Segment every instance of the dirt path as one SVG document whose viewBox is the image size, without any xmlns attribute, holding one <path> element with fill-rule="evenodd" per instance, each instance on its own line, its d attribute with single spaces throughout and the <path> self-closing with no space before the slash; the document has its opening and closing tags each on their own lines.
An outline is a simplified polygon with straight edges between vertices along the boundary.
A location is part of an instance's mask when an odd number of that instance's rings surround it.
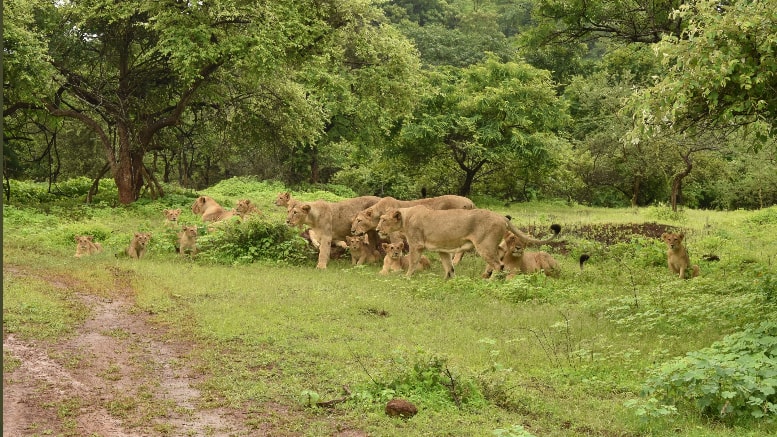
<svg viewBox="0 0 777 437">
<path fill-rule="evenodd" d="M 195 388 L 199 378 L 187 364 L 187 356 L 192 345 L 166 340 L 161 329 L 147 321 L 147 316 L 136 311 L 133 305 L 134 293 L 125 272 L 114 271 L 116 287 L 107 298 L 81 292 L 74 293 L 91 311 L 89 317 L 73 336 L 56 343 L 23 341 L 12 334 L 4 335 L 3 342 L 4 357 L 19 360 L 20 364 L 14 371 L 3 375 L 3 436 L 60 435 L 113 437 L 170 435 L 183 436 L 231 436 L 266 435 L 268 430 L 248 430 L 240 419 L 240 412 L 226 409 L 201 409 L 197 406 L 201 393 Z M 46 278 L 56 288 L 71 290 L 84 290 L 75 278 Z M 4 270 L 18 276 L 31 275 L 21 270 L 4 266 Z"/>
</svg>

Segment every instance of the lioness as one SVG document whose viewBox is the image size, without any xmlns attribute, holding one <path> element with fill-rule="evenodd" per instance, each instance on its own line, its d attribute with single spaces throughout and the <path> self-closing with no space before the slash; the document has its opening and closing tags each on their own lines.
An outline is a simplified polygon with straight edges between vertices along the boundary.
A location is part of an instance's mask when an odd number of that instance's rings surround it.
<svg viewBox="0 0 777 437">
<path fill-rule="evenodd" d="M 242 220 L 251 215 L 262 215 L 261 211 L 252 203 L 250 199 L 241 199 L 237 201 L 235 210 Z"/>
<path fill-rule="evenodd" d="M 525 252 L 525 247 L 521 239 L 512 233 L 505 238 L 505 252 L 502 258 L 504 270 L 508 272 L 507 279 L 510 279 L 519 273 L 527 274 L 542 271 L 548 276 L 558 277 L 560 273 L 560 268 L 558 262 L 548 253 L 543 251 L 535 252 Z"/>
<path fill-rule="evenodd" d="M 454 195 L 445 195 L 441 196 L 408 201 L 398 200 L 392 197 L 384 197 L 374 205 L 358 213 L 352 222 L 351 233 L 354 235 L 362 235 L 371 230 L 376 229 L 382 215 L 392 208 L 406 208 L 418 205 L 425 205 L 432 209 L 440 210 L 457 209 L 475 209 L 474 203 L 469 199 L 465 197 Z M 398 235 L 392 235 L 390 238 L 392 242 L 401 241 Z"/>
<path fill-rule="evenodd" d="M 178 233 L 179 253 L 181 256 L 185 256 L 187 253 L 193 256 L 197 254 L 196 240 L 198 233 L 196 226 L 191 225 L 189 226 L 183 226 L 181 232 Z"/>
<path fill-rule="evenodd" d="M 682 279 L 686 279 L 686 273 L 690 268 L 692 277 L 697 277 L 701 273 L 698 265 L 691 266 L 690 258 L 682 242 L 684 238 L 684 233 L 663 233 L 660 238 L 666 243 L 667 247 L 668 266 L 671 272 L 677 275 Z"/>
<path fill-rule="evenodd" d="M 386 275 L 392 272 L 405 271 L 409 266 L 409 257 L 403 253 L 404 251 L 404 242 L 399 242 L 397 243 L 382 243 L 382 246 L 386 254 L 383 261 L 383 267 L 379 274 Z M 425 255 L 421 255 L 418 268 L 419 271 L 430 268 L 430 261 Z"/>
<path fill-rule="evenodd" d="M 151 233 L 135 233 L 133 238 L 129 246 L 126 250 L 126 253 L 132 258 L 140 259 L 145 255 L 147 247 L 146 247 L 151 238 Z"/>
<path fill-rule="evenodd" d="M 380 198 L 373 196 L 363 196 L 336 202 L 331 202 L 320 200 L 312 202 L 297 202 L 288 210 L 286 223 L 290 226 L 308 225 L 311 229 L 311 239 L 314 234 L 318 242 L 319 254 L 317 268 L 325 269 L 329 260 L 332 241 L 344 242 L 346 236 L 350 235 L 350 228 L 353 219 L 358 212 L 376 203 Z M 370 236 L 370 245 L 377 245 L 377 236 Z"/>
<path fill-rule="evenodd" d="M 199 196 L 193 203 L 191 207 L 192 213 L 201 216 L 204 222 L 212 222 L 224 220 L 234 217 L 236 214 L 234 210 L 227 211 L 212 198 L 208 196 Z"/>
<path fill-rule="evenodd" d="M 91 255 L 102 251 L 102 245 L 98 242 L 94 242 L 92 236 L 86 235 L 82 235 L 80 236 L 75 236 L 74 238 L 77 245 L 76 248 L 75 257 L 79 258 L 83 256 Z"/>
<path fill-rule="evenodd" d="M 178 219 L 182 211 L 181 209 L 166 209 L 163 211 L 165 219 L 164 225 L 171 228 L 178 228 Z"/>
<path fill-rule="evenodd" d="M 449 254 L 473 248 L 488 264 L 482 277 L 490 277 L 493 270 L 501 270 L 501 260 L 499 256 L 499 245 L 507 229 L 515 234 L 526 244 L 543 244 L 557 237 L 561 227 L 553 224 L 554 235 L 544 240 L 538 240 L 524 233 L 517 228 L 503 215 L 484 209 L 465 210 L 461 209 L 445 210 L 433 210 L 425 206 L 421 205 L 408 208 L 391 209 L 381 217 L 377 229 L 380 235 L 385 238 L 389 233 L 401 230 L 406 237 L 409 245 L 410 264 L 406 276 L 411 276 L 417 267 L 423 250 L 430 250 L 438 252 L 444 268 L 444 278 L 451 278 L 455 272 Z"/>
<path fill-rule="evenodd" d="M 380 259 L 380 252 L 371 245 L 369 243 L 366 236 L 346 236 L 346 240 L 351 256 L 353 265 L 361 265 L 368 263 L 378 262 Z"/>
</svg>

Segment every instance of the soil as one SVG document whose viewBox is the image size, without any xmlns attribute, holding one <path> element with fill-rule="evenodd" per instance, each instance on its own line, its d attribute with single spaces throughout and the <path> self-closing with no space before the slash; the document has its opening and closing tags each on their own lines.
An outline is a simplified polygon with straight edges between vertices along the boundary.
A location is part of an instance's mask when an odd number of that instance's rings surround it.
<svg viewBox="0 0 777 437">
<path fill-rule="evenodd" d="M 89 316 L 73 335 L 55 342 L 43 341 L 26 341 L 13 334 L 4 333 L 3 344 L 4 359 L 21 363 L 12 371 L 3 374 L 3 437 L 50 435 L 118 437 L 125 436 L 238 436 L 291 435 L 282 429 L 275 429 L 284 422 L 276 420 L 251 426 L 246 425 L 245 412 L 226 408 L 201 408 L 201 393 L 196 387 L 203 377 L 187 365 L 187 355 L 194 345 L 169 339 L 162 327 L 151 322 L 148 315 L 138 311 L 134 304 L 134 293 L 125 274 L 115 270 L 115 286 L 108 296 L 83 292 L 86 286 L 69 277 L 41 278 L 78 299 L 90 310 Z M 284 416 L 289 410 L 281 405 L 266 405 L 268 417 Z M 3 264 L 3 270 L 16 276 L 35 275 L 20 268 Z M 339 435 L 359 436 L 364 434 L 352 430 Z"/>
</svg>

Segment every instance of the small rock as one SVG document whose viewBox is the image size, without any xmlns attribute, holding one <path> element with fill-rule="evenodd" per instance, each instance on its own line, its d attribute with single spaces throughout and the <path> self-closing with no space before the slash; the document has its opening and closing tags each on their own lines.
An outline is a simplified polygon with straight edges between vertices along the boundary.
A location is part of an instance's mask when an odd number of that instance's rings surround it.
<svg viewBox="0 0 777 437">
<path fill-rule="evenodd" d="M 388 402 L 386 406 L 385 411 L 388 416 L 394 417 L 399 416 L 406 419 L 412 417 L 417 414 L 417 409 L 415 405 L 408 401 L 403 399 L 393 399 Z"/>
</svg>

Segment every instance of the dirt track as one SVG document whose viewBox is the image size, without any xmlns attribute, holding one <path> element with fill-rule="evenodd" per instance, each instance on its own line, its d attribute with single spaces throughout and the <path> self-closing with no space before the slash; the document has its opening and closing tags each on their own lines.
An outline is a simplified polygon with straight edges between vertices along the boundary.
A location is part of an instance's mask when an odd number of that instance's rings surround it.
<svg viewBox="0 0 777 437">
<path fill-rule="evenodd" d="M 240 417 L 240 412 L 226 409 L 202 409 L 198 407 L 200 392 L 195 388 L 198 378 L 187 365 L 187 355 L 191 345 L 165 340 L 163 332 L 147 320 L 147 316 L 136 311 L 132 303 L 134 293 L 120 273 L 115 271 L 116 287 L 107 298 L 78 292 L 74 293 L 90 310 L 90 317 L 70 337 L 59 342 L 25 342 L 13 334 L 4 334 L 3 345 L 4 356 L 18 359 L 22 362 L 13 372 L 3 375 L 3 436 L 53 435 L 94 436 L 145 436 L 168 435 L 197 436 L 235 436 L 272 434 L 269 429 L 247 429 Z M 57 289 L 79 290 L 78 281 L 72 278 L 47 279 Z M 4 265 L 5 272 L 24 277 L 25 272 Z"/>
</svg>

